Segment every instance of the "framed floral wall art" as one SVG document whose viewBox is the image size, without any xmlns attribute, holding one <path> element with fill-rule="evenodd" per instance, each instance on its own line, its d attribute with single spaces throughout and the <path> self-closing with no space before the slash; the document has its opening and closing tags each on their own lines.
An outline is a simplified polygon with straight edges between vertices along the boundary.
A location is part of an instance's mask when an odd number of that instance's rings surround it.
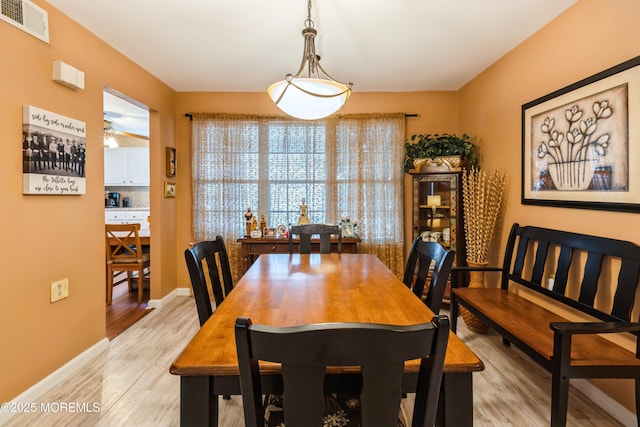
<svg viewBox="0 0 640 427">
<path fill-rule="evenodd" d="M 640 143 L 640 56 L 523 105 L 522 111 L 522 204 L 622 211 L 640 212 Z"/>
</svg>

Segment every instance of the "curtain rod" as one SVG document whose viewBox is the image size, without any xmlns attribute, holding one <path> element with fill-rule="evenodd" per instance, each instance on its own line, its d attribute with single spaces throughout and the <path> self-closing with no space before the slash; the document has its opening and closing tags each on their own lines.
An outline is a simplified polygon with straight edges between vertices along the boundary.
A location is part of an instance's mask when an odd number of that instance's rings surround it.
<svg viewBox="0 0 640 427">
<path fill-rule="evenodd" d="M 405 118 L 411 118 L 418 117 L 420 116 L 416 113 L 406 113 L 404 114 Z M 184 116 L 185 117 L 190 119 L 191 120 L 192 120 L 193 114 L 191 113 L 185 113 Z"/>
</svg>

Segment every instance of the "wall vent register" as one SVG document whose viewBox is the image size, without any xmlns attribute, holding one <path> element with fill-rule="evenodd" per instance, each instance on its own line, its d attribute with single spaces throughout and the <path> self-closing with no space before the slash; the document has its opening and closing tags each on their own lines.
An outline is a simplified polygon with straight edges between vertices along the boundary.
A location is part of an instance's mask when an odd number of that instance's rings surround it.
<svg viewBox="0 0 640 427">
<path fill-rule="evenodd" d="M 47 43 L 49 43 L 48 13 L 43 9 L 28 0 L 0 0 L 0 19 L 10 24 Z"/>
</svg>

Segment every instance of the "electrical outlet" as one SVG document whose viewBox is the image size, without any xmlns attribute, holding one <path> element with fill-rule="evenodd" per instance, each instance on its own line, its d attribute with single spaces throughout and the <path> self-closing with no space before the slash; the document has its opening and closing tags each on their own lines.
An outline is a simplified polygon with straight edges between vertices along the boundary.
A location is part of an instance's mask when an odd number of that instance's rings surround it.
<svg viewBox="0 0 640 427">
<path fill-rule="evenodd" d="M 68 297 L 69 293 L 69 282 L 68 278 L 66 278 L 51 282 L 50 301 L 52 303 Z"/>
</svg>

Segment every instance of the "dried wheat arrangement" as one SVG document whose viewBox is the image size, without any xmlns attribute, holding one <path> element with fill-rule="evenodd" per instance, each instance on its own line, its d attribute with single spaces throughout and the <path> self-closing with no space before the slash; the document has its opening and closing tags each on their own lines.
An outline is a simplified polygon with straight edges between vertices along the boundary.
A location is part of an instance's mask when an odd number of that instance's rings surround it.
<svg viewBox="0 0 640 427">
<path fill-rule="evenodd" d="M 494 170 L 490 176 L 475 168 L 463 170 L 462 178 L 464 225 L 466 240 L 467 260 L 480 264 L 488 262 L 488 253 L 490 244 L 493 239 L 493 235 L 499 211 L 501 207 L 504 189 L 506 179 L 504 173 Z"/>
</svg>

